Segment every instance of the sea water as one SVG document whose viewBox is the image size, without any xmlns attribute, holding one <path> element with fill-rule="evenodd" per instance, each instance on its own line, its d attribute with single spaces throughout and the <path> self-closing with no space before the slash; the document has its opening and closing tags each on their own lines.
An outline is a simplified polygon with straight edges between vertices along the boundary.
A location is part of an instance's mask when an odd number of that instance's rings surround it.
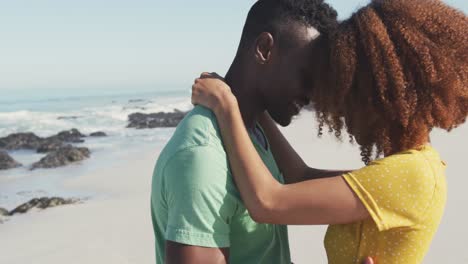
<svg viewBox="0 0 468 264">
<path fill-rule="evenodd" d="M 27 132 L 32 132 L 41 137 L 51 136 L 61 131 L 75 128 L 84 134 L 100 131 L 107 133 L 108 137 L 84 137 L 85 142 L 73 145 L 90 148 L 91 157 L 84 161 L 59 168 L 30 170 L 31 165 L 46 155 L 30 150 L 9 151 L 9 155 L 24 166 L 15 169 L 0 171 L 0 206 L 10 210 L 16 206 L 32 198 L 46 196 L 76 197 L 80 198 L 100 195 L 83 190 L 73 190 L 65 188 L 61 184 L 65 178 L 79 177 L 94 170 L 111 166 L 130 153 L 139 151 L 146 148 L 162 148 L 173 132 L 175 128 L 140 129 L 126 128 L 128 121 L 128 115 L 137 112 L 146 113 L 182 111 L 189 111 L 192 107 L 190 100 L 190 93 L 186 91 L 175 90 L 162 92 L 127 92 L 88 93 L 84 95 L 76 95 L 53 93 L 46 95 L 1 96 L 0 101 L 0 138 L 12 133 Z"/>
</svg>

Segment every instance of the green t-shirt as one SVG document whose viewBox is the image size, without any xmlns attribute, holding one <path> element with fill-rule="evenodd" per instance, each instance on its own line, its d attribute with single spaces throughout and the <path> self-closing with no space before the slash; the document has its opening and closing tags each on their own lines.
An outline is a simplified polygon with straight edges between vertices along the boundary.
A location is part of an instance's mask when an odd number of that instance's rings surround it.
<svg viewBox="0 0 468 264">
<path fill-rule="evenodd" d="M 261 224 L 254 222 L 249 215 L 235 186 L 229 167 L 227 156 L 224 149 L 216 118 L 212 112 L 205 108 L 196 106 L 184 119 L 179 125 L 171 139 L 161 153 L 157 162 L 153 175 L 151 205 L 152 218 L 155 235 L 157 263 L 162 264 L 165 258 L 165 240 L 186 244 L 205 247 L 230 248 L 230 264 L 260 264 L 264 263 L 273 264 L 291 263 L 288 240 L 287 227 L 283 225 Z M 282 176 L 270 151 L 263 148 L 252 138 L 258 152 L 271 173 L 278 181 L 283 182 Z"/>
</svg>

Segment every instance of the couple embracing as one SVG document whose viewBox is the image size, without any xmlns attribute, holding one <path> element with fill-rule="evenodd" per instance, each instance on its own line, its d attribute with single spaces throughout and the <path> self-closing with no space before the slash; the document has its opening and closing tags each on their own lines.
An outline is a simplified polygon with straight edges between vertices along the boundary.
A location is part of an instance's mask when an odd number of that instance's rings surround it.
<svg viewBox="0 0 468 264">
<path fill-rule="evenodd" d="M 258 0 L 251 9 L 246 21 L 236 56 L 225 77 L 205 73 L 193 84 L 192 101 L 196 106 L 182 121 L 159 157 L 153 174 L 151 210 L 156 243 L 156 263 L 189 263 L 278 264 L 291 263 L 288 239 L 287 225 L 329 225 L 325 239 L 325 247 L 329 263 L 422 263 L 442 217 L 446 201 L 445 165 L 438 153 L 430 144 L 430 131 L 434 128 L 441 128 L 449 131 L 463 123 L 468 115 L 468 42 L 468 19 L 464 14 L 437 0 L 374 0 L 354 13 L 349 19 L 338 22 L 335 10 L 321 0 Z M 309 167 L 294 150 L 275 125 L 287 126 L 305 105 L 310 104 L 322 129 L 324 125 L 338 137 L 345 131 L 360 147 L 364 167 L 350 171 L 326 170 Z"/>
</svg>

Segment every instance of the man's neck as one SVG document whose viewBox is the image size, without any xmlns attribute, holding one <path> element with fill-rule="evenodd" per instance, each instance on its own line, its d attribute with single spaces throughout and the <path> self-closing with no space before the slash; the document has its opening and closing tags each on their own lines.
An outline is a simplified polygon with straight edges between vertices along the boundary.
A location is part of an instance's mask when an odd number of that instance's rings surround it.
<svg viewBox="0 0 468 264">
<path fill-rule="evenodd" d="M 253 129 L 255 126 L 258 117 L 264 110 L 260 101 L 258 100 L 255 87 L 251 87 L 251 83 L 247 82 L 248 76 L 245 74 L 249 74 L 242 70 L 235 61 L 234 61 L 226 75 L 225 78 L 226 83 L 231 87 L 232 93 L 236 96 L 239 106 L 240 110 L 245 126 L 249 129 Z"/>
</svg>

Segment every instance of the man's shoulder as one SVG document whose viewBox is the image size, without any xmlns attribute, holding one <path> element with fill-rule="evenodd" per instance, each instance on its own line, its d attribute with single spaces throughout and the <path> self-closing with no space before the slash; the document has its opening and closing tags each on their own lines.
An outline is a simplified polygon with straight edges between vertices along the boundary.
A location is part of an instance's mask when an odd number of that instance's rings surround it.
<svg viewBox="0 0 468 264">
<path fill-rule="evenodd" d="M 182 149 L 210 145 L 216 148 L 222 147 L 222 143 L 217 122 L 216 117 L 212 111 L 201 106 L 196 106 L 193 110 L 188 113 L 185 118 L 181 121 L 168 144 L 167 145 L 174 148 L 176 152 Z"/>
<path fill-rule="evenodd" d="M 224 148 L 222 142 L 216 118 L 213 112 L 206 108 L 197 105 L 193 110 L 189 112 L 183 120 L 179 124 L 174 133 L 160 154 L 158 161 L 158 166 L 160 167 L 165 165 L 170 160 L 182 155 L 182 156 L 189 152 L 193 154 L 210 152 L 225 156 Z M 198 149 L 203 149 L 203 151 L 195 151 Z"/>
<path fill-rule="evenodd" d="M 206 132 L 211 132 L 218 129 L 218 126 L 215 114 L 209 109 L 202 106 L 195 106 L 186 116 L 181 122 L 177 128 L 177 131 L 188 131 L 190 132 L 194 130 L 202 130 Z"/>
<path fill-rule="evenodd" d="M 181 190 L 204 190 L 202 191 L 216 190 L 220 193 L 226 193 L 236 194 L 237 192 L 233 183 L 230 174 L 228 158 L 224 149 L 216 120 L 216 116 L 209 109 L 199 106 L 190 111 L 180 123 L 173 135 L 161 153 L 158 159 L 155 170 L 155 176 L 162 179 L 167 183 L 165 188 Z M 177 183 L 171 185 L 170 182 Z"/>
</svg>

